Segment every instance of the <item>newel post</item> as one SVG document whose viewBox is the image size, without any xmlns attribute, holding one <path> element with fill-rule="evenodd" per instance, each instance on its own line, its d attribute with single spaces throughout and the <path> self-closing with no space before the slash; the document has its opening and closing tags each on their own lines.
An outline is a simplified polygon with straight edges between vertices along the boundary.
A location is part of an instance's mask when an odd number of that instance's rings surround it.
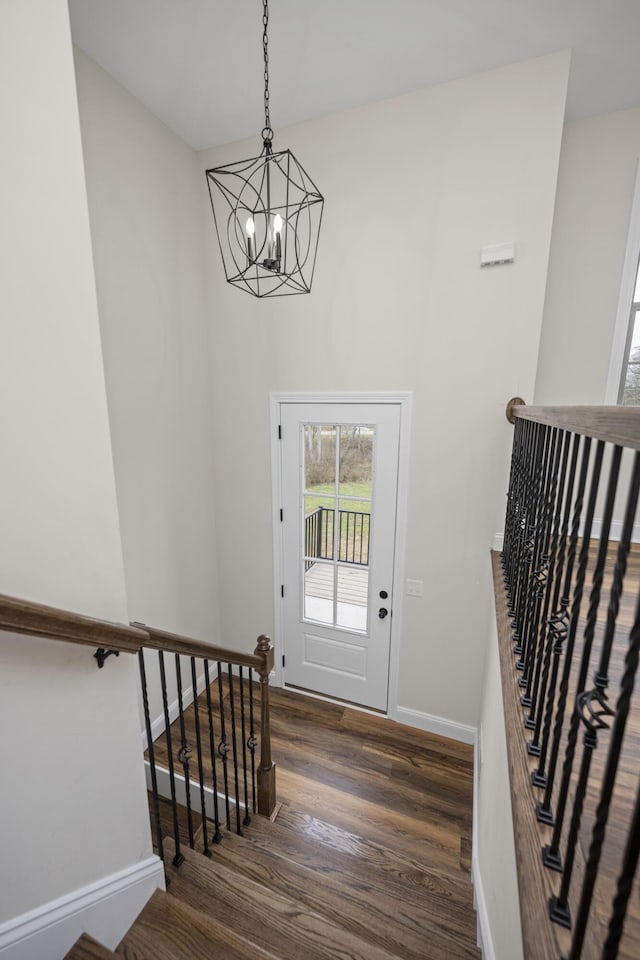
<svg viewBox="0 0 640 960">
<path fill-rule="evenodd" d="M 262 662 L 259 668 L 261 699 L 261 752 L 258 773 L 258 813 L 268 817 L 272 815 L 276 805 L 276 778 L 275 765 L 271 757 L 271 749 L 269 707 L 269 676 L 274 664 L 274 650 L 269 637 L 261 634 L 258 638 L 255 654 L 261 658 Z"/>
</svg>

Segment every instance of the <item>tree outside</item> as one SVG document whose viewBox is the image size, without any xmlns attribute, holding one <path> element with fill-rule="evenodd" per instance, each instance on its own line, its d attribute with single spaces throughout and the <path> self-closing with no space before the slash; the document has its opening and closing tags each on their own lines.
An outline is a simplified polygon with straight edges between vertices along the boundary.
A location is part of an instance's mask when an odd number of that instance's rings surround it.
<svg viewBox="0 0 640 960">
<path fill-rule="evenodd" d="M 640 344 L 632 349 L 627 369 L 623 397 L 622 402 L 626 405 L 640 405 Z"/>
</svg>

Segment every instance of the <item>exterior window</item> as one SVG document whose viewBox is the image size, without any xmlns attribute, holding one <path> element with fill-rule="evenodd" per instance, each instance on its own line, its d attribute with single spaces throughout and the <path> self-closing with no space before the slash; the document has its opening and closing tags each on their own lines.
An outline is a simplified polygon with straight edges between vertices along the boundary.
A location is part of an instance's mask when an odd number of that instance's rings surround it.
<svg viewBox="0 0 640 960">
<path fill-rule="evenodd" d="M 636 274 L 635 287 L 631 309 L 625 356 L 619 402 L 625 405 L 640 405 L 640 264 Z"/>
</svg>

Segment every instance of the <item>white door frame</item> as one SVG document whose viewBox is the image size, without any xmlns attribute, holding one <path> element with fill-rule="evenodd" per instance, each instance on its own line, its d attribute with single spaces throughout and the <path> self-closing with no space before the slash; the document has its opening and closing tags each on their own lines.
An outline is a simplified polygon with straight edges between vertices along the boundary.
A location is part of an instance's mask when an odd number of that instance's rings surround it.
<svg viewBox="0 0 640 960">
<path fill-rule="evenodd" d="M 280 513 L 282 505 L 282 478 L 279 440 L 280 406 L 287 403 L 394 404 L 400 407 L 400 423 L 396 527 L 393 577 L 393 604 L 391 626 L 387 716 L 395 716 L 398 704 L 398 682 L 404 599 L 405 555 L 408 506 L 409 464 L 412 392 L 343 393 L 295 392 L 271 392 L 270 397 L 273 544 L 274 590 L 274 615 L 275 635 L 273 639 L 275 654 L 274 681 L 276 686 L 283 686 L 282 654 L 283 648 L 283 603 L 281 593 L 284 559 Z"/>
</svg>

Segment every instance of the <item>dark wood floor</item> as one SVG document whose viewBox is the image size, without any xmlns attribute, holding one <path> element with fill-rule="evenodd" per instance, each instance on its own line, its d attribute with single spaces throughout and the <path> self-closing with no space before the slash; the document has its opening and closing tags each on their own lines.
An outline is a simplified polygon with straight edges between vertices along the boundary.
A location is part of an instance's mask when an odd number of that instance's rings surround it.
<svg viewBox="0 0 640 960">
<path fill-rule="evenodd" d="M 187 863 L 177 871 L 170 869 L 170 893 L 217 921 L 234 916 L 244 934 L 270 955 L 292 958 L 406 958 L 410 960 L 479 960 L 470 875 L 471 852 L 473 748 L 338 705 L 319 701 L 288 691 L 271 689 L 272 733 L 280 807 L 275 823 L 256 816 L 241 838 L 229 832 L 211 853 L 217 879 L 208 879 L 211 865 L 202 855 L 188 852 Z M 187 717 L 188 739 L 193 740 L 192 710 Z M 157 741 L 157 761 L 163 763 L 163 741 Z"/>
</svg>

